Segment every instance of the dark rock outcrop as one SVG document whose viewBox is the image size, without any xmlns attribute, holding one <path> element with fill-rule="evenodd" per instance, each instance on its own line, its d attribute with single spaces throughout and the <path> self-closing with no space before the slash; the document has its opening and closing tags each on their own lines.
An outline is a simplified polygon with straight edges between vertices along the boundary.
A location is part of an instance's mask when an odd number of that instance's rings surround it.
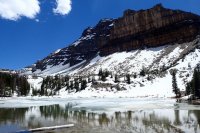
<svg viewBox="0 0 200 133">
<path fill-rule="evenodd" d="M 116 19 L 114 23 L 114 27 L 111 31 L 110 39 L 101 49 L 101 55 L 107 55 L 119 51 L 129 51 L 135 49 L 147 47 L 155 47 L 175 43 L 181 43 L 189 41 L 194 40 L 196 36 L 200 33 L 200 16 L 190 13 L 178 10 L 173 10 L 164 8 L 161 4 L 159 4 L 150 9 L 146 10 L 135 11 L 131 10 L 126 10 L 122 18 Z"/>
</svg>

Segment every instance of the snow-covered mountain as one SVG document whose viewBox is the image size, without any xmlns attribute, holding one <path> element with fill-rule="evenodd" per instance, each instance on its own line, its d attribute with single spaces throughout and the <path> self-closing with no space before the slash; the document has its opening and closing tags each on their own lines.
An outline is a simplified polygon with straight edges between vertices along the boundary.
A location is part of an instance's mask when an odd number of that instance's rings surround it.
<svg viewBox="0 0 200 133">
<path fill-rule="evenodd" d="M 92 92 L 98 88 L 104 92 L 112 91 L 113 95 L 124 96 L 142 96 L 151 95 L 156 96 L 157 93 L 163 96 L 172 96 L 171 83 L 171 76 L 170 71 L 173 69 L 177 69 L 177 73 L 178 87 L 183 91 L 187 82 L 191 80 L 194 68 L 200 63 L 200 17 L 194 14 L 178 10 L 173 10 L 162 7 L 162 5 L 157 5 L 151 9 L 136 11 L 128 10 L 124 12 L 124 16 L 117 19 L 103 19 L 94 27 L 90 27 L 85 30 L 80 38 L 72 44 L 65 48 L 57 50 L 42 60 L 31 66 L 26 68 L 21 72 L 24 74 L 33 74 L 44 77 L 48 76 L 63 75 L 80 76 L 85 77 L 97 75 L 100 69 L 109 71 L 114 75 L 119 75 L 119 77 L 124 78 L 126 74 L 131 74 L 131 84 L 127 85 L 125 82 L 115 83 L 113 77 L 107 77 L 107 81 L 103 83 L 113 87 L 114 85 L 114 90 L 110 90 L 109 87 L 97 87 L 89 83 L 84 95 L 90 94 L 97 97 L 100 92 L 96 93 L 98 91 Z M 124 89 L 126 94 L 118 93 L 116 87 L 118 85 Z M 61 89 L 62 94 L 68 93 L 63 89 Z M 84 96 L 82 94 L 77 93 L 72 95 Z M 145 71 L 145 75 L 141 76 L 141 71 Z M 30 81 L 35 85 L 34 81 Z"/>
</svg>

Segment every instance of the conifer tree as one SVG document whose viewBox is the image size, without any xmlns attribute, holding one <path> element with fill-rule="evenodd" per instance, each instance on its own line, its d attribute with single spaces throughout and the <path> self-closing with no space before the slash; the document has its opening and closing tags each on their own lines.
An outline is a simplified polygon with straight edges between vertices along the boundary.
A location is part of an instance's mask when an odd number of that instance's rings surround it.
<svg viewBox="0 0 200 133">
<path fill-rule="evenodd" d="M 110 76 L 111 74 L 110 78 L 113 78 L 113 75 L 111 71 Z"/>
<path fill-rule="evenodd" d="M 187 83 L 186 88 L 186 90 L 185 95 L 189 95 L 192 94 L 192 87 L 191 83 Z"/>
<path fill-rule="evenodd" d="M 74 87 L 76 90 L 77 93 L 79 90 L 79 83 L 78 79 L 75 79 L 75 82 Z"/>
<path fill-rule="evenodd" d="M 86 80 L 82 80 L 81 85 L 81 90 L 85 90 L 85 89 L 87 86 L 87 81 Z"/>
<path fill-rule="evenodd" d="M 194 70 L 193 76 L 191 82 L 188 82 L 186 86 L 186 95 L 193 94 L 194 98 L 200 98 L 200 67 L 198 64 L 197 66 Z"/>
<path fill-rule="evenodd" d="M 130 74 L 126 74 L 126 81 L 129 85 L 131 83 Z"/>
<path fill-rule="evenodd" d="M 103 72 L 101 67 L 99 70 L 98 76 L 100 76 L 98 77 L 102 76 Z"/>
<path fill-rule="evenodd" d="M 135 80 L 136 77 L 137 79 L 137 74 L 135 72 L 133 76 Z"/>
<path fill-rule="evenodd" d="M 172 73 L 172 87 L 173 91 L 175 94 L 177 98 L 181 96 L 180 93 L 180 91 L 177 85 L 176 74 L 176 70 L 173 70 Z"/>
<path fill-rule="evenodd" d="M 101 78 L 102 81 L 106 81 L 106 76 L 105 72 L 103 72 Z"/>
<path fill-rule="evenodd" d="M 40 93 L 41 96 L 44 96 L 45 94 L 45 90 L 44 92 L 45 88 L 44 89 L 45 86 L 43 81 L 42 83 Z"/>
<path fill-rule="evenodd" d="M 57 91 L 59 91 L 62 87 L 61 79 L 58 79 L 57 84 L 56 92 Z"/>
<path fill-rule="evenodd" d="M 108 77 L 109 75 L 109 71 L 107 70 L 106 69 L 104 73 L 105 77 Z"/>
<path fill-rule="evenodd" d="M 196 98 L 197 97 L 200 98 L 200 73 L 197 68 L 196 70 L 195 68 L 192 81 L 192 92 Z"/>
<path fill-rule="evenodd" d="M 146 75 L 145 72 L 145 68 L 143 68 L 140 72 L 140 76 L 144 76 L 143 77 Z"/>
<path fill-rule="evenodd" d="M 94 82 L 96 81 L 94 75 L 92 78 L 92 84 L 96 83 Z"/>
<path fill-rule="evenodd" d="M 74 86 L 73 81 L 70 81 L 70 87 L 69 85 L 70 90 L 73 90 Z"/>
<path fill-rule="evenodd" d="M 20 95 L 26 96 L 29 92 L 30 90 L 30 86 L 26 78 L 27 77 L 16 75 L 18 74 L 6 73 L 0 73 L 0 96 L 11 96 L 14 92 L 15 91 Z"/>
<path fill-rule="evenodd" d="M 70 89 L 69 88 L 69 81 L 67 81 L 66 84 L 66 90 Z"/>
<path fill-rule="evenodd" d="M 117 74 L 115 74 L 115 82 L 114 80 L 115 83 L 119 82 L 119 79 Z"/>
<path fill-rule="evenodd" d="M 4 81 L 0 78 L 0 96 L 4 96 L 5 92 L 5 85 Z"/>
</svg>

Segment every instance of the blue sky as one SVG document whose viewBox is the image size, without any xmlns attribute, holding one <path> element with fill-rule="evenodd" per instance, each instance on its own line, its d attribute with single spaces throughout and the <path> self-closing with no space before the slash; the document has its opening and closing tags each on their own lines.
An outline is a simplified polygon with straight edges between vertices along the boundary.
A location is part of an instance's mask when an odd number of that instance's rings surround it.
<svg viewBox="0 0 200 133">
<path fill-rule="evenodd" d="M 6 18 L 6 13 L 2 15 L 0 9 L 0 68 L 19 69 L 28 65 L 32 64 L 38 60 L 43 58 L 52 52 L 60 48 L 66 47 L 80 37 L 81 34 L 84 29 L 89 26 L 94 26 L 100 19 L 105 18 L 116 18 L 122 16 L 124 9 L 132 9 L 137 10 L 142 9 L 146 9 L 151 7 L 158 3 L 162 3 L 164 7 L 175 9 L 180 9 L 186 11 L 192 12 L 200 15 L 200 0 L 72 0 L 71 10 L 66 14 L 57 13 L 53 12 L 53 8 L 56 8 L 56 0 L 39 0 L 40 12 L 38 9 L 38 13 L 33 16 L 29 16 L 28 12 L 20 17 L 15 19 L 11 18 Z M 0 7 L 1 5 L 1 1 L 7 1 L 5 0 L 0 0 Z"/>
</svg>

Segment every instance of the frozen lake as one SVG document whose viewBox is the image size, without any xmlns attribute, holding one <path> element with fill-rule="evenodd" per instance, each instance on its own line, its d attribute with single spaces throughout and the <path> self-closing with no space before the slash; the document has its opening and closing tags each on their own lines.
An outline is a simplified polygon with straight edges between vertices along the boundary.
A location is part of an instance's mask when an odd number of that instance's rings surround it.
<svg viewBox="0 0 200 133">
<path fill-rule="evenodd" d="M 47 126 L 63 125 L 68 124 L 72 124 L 76 125 L 72 128 L 50 131 L 57 133 L 101 133 L 133 133 L 138 132 L 147 133 L 158 132 L 156 133 L 181 132 L 200 132 L 200 105 L 192 105 L 185 103 L 176 103 L 174 99 L 151 98 L 70 98 L 70 99 L 50 97 L 50 98 L 30 98 L 12 98 L 0 99 L 0 129 L 1 133 L 7 133 Z"/>
</svg>

